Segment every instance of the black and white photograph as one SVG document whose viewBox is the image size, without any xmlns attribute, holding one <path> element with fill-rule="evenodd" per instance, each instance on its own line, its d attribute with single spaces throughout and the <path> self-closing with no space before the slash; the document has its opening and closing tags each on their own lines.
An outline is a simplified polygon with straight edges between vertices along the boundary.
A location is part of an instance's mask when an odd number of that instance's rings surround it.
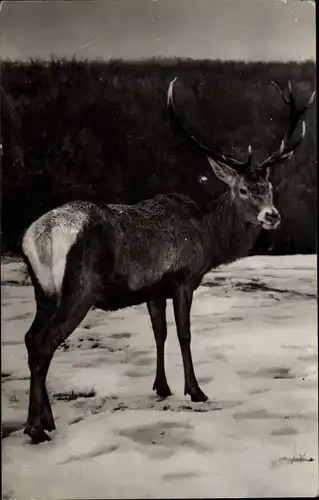
<svg viewBox="0 0 319 500">
<path fill-rule="evenodd" d="M 319 494 L 318 437 L 317 194 L 316 1 L 310 0 L 12 0 L 0 2 L 1 286 L 1 374 L 2 500 L 44 500 L 152 498 L 248 498 L 315 497 Z"/>
</svg>

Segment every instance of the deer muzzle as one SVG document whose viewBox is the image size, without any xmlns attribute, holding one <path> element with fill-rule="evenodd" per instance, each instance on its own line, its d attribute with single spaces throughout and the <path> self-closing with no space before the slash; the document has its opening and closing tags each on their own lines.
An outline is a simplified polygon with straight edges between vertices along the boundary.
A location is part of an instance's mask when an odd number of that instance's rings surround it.
<svg viewBox="0 0 319 500">
<path fill-rule="evenodd" d="M 277 209 L 273 207 L 266 207 L 262 209 L 258 215 L 258 220 L 261 224 L 263 228 L 269 230 L 273 230 L 278 228 L 281 222 L 281 218 L 279 213 Z"/>
</svg>

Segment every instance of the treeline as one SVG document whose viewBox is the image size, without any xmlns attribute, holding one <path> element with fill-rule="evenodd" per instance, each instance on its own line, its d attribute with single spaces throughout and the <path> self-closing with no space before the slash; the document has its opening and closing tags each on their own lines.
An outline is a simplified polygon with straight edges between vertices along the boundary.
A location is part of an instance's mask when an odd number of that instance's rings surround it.
<svg viewBox="0 0 319 500">
<path fill-rule="evenodd" d="M 183 60 L 176 59 L 139 62 L 110 61 L 106 62 L 63 60 L 19 62 L 3 61 L 1 72 L 1 114 L 3 145 L 2 170 L 2 252 L 18 252 L 22 232 L 32 220 L 51 208 L 72 199 L 85 199 L 101 203 L 116 202 L 133 203 L 161 192 L 180 191 L 200 201 L 204 195 L 196 180 L 199 169 L 206 170 L 210 168 L 204 156 L 180 134 L 167 112 L 166 105 L 167 88 L 171 79 L 177 76 L 176 99 L 179 114 L 192 132 L 202 141 L 226 153 L 240 156 L 246 154 L 248 144 L 252 145 L 256 160 L 260 160 L 278 147 L 286 129 L 288 114 L 282 101 L 269 81 L 273 78 L 284 85 L 290 78 L 300 106 L 305 103 L 315 86 L 315 66 L 313 62 L 297 63 L 255 63 Z M 315 103 L 307 113 L 307 136 L 290 162 L 274 167 L 271 177 L 275 187 L 276 204 L 283 217 L 282 228 L 274 232 L 263 231 L 255 246 L 254 253 L 316 253 L 317 176 Z M 216 193 L 221 189 L 220 182 L 216 180 Z"/>
</svg>

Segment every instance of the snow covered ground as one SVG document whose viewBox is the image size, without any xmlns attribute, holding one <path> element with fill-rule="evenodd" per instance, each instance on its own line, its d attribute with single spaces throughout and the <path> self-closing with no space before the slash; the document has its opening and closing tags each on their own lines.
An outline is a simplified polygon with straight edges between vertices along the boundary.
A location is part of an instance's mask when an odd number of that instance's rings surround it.
<svg viewBox="0 0 319 500">
<path fill-rule="evenodd" d="M 50 442 L 34 446 L 22 432 L 27 413 L 29 381 L 24 336 L 33 318 L 35 307 L 32 288 L 25 280 L 23 265 L 6 259 L 2 265 L 2 498 L 31 499 L 136 498 L 246 496 L 313 496 L 318 494 L 318 415 L 316 267 L 317 257 L 313 256 L 253 257 L 208 274 L 195 296 L 192 312 L 192 349 L 196 373 L 201 387 L 210 398 L 208 403 L 192 403 L 183 394 L 183 368 L 170 305 L 168 309 L 169 332 L 166 352 L 168 382 L 174 395 L 162 402 L 151 391 L 155 370 L 155 351 L 150 322 L 144 305 L 109 314 L 93 309 L 80 326 L 56 353 L 49 372 L 47 383 L 57 427 Z"/>
</svg>

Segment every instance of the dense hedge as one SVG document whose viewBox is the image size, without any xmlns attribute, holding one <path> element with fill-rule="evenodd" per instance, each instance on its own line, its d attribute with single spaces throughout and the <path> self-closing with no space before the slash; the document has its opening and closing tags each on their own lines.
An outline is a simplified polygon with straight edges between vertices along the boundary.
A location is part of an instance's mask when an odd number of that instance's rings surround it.
<svg viewBox="0 0 319 500">
<path fill-rule="evenodd" d="M 265 157 L 271 148 L 277 147 L 285 129 L 287 110 L 268 80 L 275 79 L 284 84 L 291 78 L 300 104 L 306 100 L 315 86 L 315 66 L 313 62 L 297 63 L 254 63 L 181 60 L 176 59 L 139 62 L 110 61 L 98 62 L 53 60 L 49 62 L 33 61 L 26 63 L 6 61 L 2 63 L 1 81 L 2 89 L 2 130 L 4 149 L 2 168 L 2 251 L 16 251 L 19 246 L 22 230 L 35 218 L 49 209 L 68 200 L 82 198 L 98 202 L 134 202 L 153 196 L 156 192 L 182 191 L 199 200 L 202 196 L 201 188 L 195 181 L 198 170 L 209 168 L 206 158 L 179 133 L 168 115 L 166 108 L 166 94 L 169 81 L 177 75 L 182 83 L 176 89 L 176 99 L 180 115 L 201 140 L 228 153 L 244 154 L 251 143 L 257 159 Z M 316 116 L 314 103 L 307 114 L 307 136 L 292 160 L 274 168 L 272 178 L 275 188 L 276 203 L 283 216 L 282 228 L 274 232 L 263 231 L 255 247 L 254 253 L 316 253 Z M 216 193 L 220 188 L 220 182 L 216 180 Z"/>
</svg>

